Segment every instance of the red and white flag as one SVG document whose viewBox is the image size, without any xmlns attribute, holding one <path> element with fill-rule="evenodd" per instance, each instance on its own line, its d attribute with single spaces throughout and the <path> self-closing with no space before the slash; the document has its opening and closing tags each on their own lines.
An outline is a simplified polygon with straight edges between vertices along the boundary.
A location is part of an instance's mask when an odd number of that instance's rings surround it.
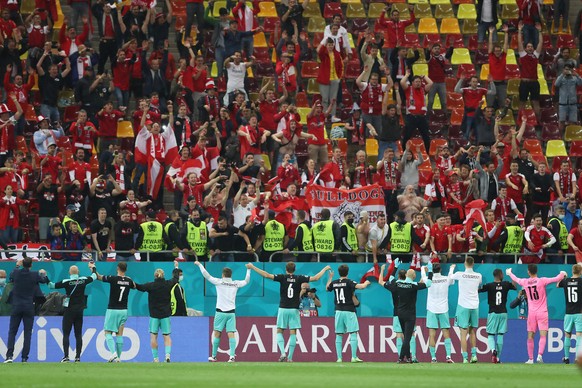
<svg viewBox="0 0 582 388">
<path fill-rule="evenodd" d="M 209 179 L 209 176 L 212 171 L 218 168 L 218 159 L 220 155 L 220 150 L 216 147 L 206 147 L 202 149 L 198 147 L 194 147 L 192 150 L 192 158 L 198 160 L 202 163 L 202 167 L 201 172 L 199 176 L 207 180 Z"/>
<path fill-rule="evenodd" d="M 480 199 L 472 201 L 465 205 L 465 219 L 464 223 L 465 229 L 465 236 L 471 236 L 471 232 L 475 221 L 479 223 L 485 232 L 486 233 L 487 229 L 486 224 L 486 220 L 483 211 L 487 206 L 486 202 Z"/>
</svg>

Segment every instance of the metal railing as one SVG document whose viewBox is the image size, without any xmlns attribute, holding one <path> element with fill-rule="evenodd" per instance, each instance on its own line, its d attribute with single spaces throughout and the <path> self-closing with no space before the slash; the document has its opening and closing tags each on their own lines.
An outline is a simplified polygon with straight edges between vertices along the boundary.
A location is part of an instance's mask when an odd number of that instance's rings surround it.
<svg viewBox="0 0 582 388">
<path fill-rule="evenodd" d="M 347 256 L 356 257 L 356 262 L 362 262 L 366 263 L 373 262 L 373 256 L 372 252 L 363 251 L 353 252 L 340 252 L 322 253 L 314 251 L 291 251 L 287 253 L 280 251 L 272 253 L 269 257 L 269 262 L 272 262 L 274 257 L 281 256 L 289 257 L 291 259 L 295 258 L 299 255 L 310 255 L 318 257 L 316 262 L 320 262 L 322 255 L 335 257 L 337 262 L 343 256 Z M 505 258 L 513 256 L 513 264 L 518 264 L 520 257 L 526 256 L 530 257 L 536 255 L 521 253 L 508 253 L 488 252 L 480 255 L 476 252 L 465 252 L 461 253 L 452 253 L 451 260 L 444 260 L 441 262 L 448 263 L 446 262 L 456 263 L 460 262 L 459 257 L 463 257 L 463 262 L 469 256 L 473 257 L 476 263 L 487 263 L 486 258 L 493 257 L 492 263 L 499 263 L 494 259 L 502 257 Z M 379 262 L 383 262 L 386 254 L 390 254 L 394 260 L 401 255 L 411 256 L 414 252 L 406 253 L 396 253 L 389 252 L 376 255 Z M 545 253 L 547 257 L 559 256 L 563 258 L 563 264 L 567 264 L 569 257 L 574 257 L 574 254 Z M 359 261 L 358 257 L 365 257 L 365 261 Z M 438 254 L 439 258 L 447 255 L 442 253 Z M 421 256 L 430 256 L 430 254 L 421 254 Z"/>
<path fill-rule="evenodd" d="M 183 251 L 165 250 L 156 252 L 144 251 L 135 251 L 111 250 L 110 252 L 102 251 L 103 255 L 103 259 L 98 259 L 98 251 L 94 250 L 53 250 L 46 246 L 41 246 L 37 248 L 25 249 L 10 249 L 6 250 L 0 249 L 0 262 L 3 260 L 18 260 L 27 257 L 40 261 L 62 261 L 69 257 L 73 255 L 80 256 L 80 261 L 88 261 L 92 260 L 99 261 L 116 261 L 117 256 L 129 257 L 134 256 L 136 261 L 152 261 L 151 256 L 167 255 L 169 261 L 170 255 L 178 255 L 175 259 L 186 261 L 188 256 L 197 258 L 196 252 L 190 251 Z M 254 261 L 259 262 L 259 257 L 255 252 L 233 251 L 224 251 L 210 256 L 208 261 L 212 262 L 214 257 L 221 255 L 245 255 L 253 257 Z"/>
</svg>

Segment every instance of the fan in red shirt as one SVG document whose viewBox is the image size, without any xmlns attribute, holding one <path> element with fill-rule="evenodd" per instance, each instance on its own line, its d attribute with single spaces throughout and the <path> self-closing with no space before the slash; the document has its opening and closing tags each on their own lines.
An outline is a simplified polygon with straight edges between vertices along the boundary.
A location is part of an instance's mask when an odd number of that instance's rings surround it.
<svg viewBox="0 0 582 388">
<path fill-rule="evenodd" d="M 259 155 L 262 154 L 261 145 L 265 143 L 268 137 L 271 136 L 271 132 L 263 128 L 258 126 L 257 118 L 256 114 L 252 113 L 248 125 L 240 127 L 237 132 L 240 140 L 240 155 L 242 160 L 249 151 L 255 155 Z"/>
<path fill-rule="evenodd" d="M 490 91 L 484 88 L 479 87 L 479 78 L 475 76 L 470 77 L 469 83 L 469 87 L 462 88 L 461 86 L 465 81 L 466 77 L 463 72 L 455 88 L 455 92 L 462 94 L 464 105 L 464 117 L 461 126 L 464 131 L 466 139 L 469 139 L 472 133 L 476 133 L 473 126 L 473 121 L 476 111 L 482 102 L 484 96 L 488 94 L 495 94 L 495 84 L 490 81 Z M 476 143 L 478 143 L 478 139 L 476 139 Z"/>
<path fill-rule="evenodd" d="M 532 223 L 526 230 L 524 236 L 526 242 L 526 247 L 523 252 L 527 255 L 521 258 L 522 264 L 528 264 L 532 263 L 537 264 L 545 259 L 545 254 L 544 249 L 552 246 L 557 241 L 553 235 L 548 229 L 543 226 L 543 220 L 541 214 L 535 214 L 532 218 Z"/>
<path fill-rule="evenodd" d="M 272 133 L 275 133 L 277 129 L 277 123 L 276 116 L 279 112 L 279 105 L 283 103 L 287 98 L 288 94 L 286 89 L 283 90 L 283 96 L 276 98 L 274 90 L 269 89 L 271 83 L 266 83 L 259 93 L 259 110 L 262 119 L 261 124 L 264 128 Z"/>
<path fill-rule="evenodd" d="M 281 165 L 277 171 L 277 176 L 282 179 L 279 184 L 281 188 L 281 190 L 286 191 L 288 186 L 292 183 L 296 183 L 300 181 L 300 177 L 299 172 L 295 164 L 290 162 L 291 156 L 290 154 L 285 154 L 283 157 L 283 161 Z"/>
<path fill-rule="evenodd" d="M 446 257 L 450 258 L 452 254 L 452 233 L 449 227 L 445 226 L 447 214 L 442 212 L 437 218 L 436 223 L 431 227 L 430 234 L 430 244 L 433 258 L 437 256 L 438 253 L 446 253 Z"/>
<path fill-rule="evenodd" d="M 278 77 L 278 91 L 282 93 L 288 93 L 294 95 L 297 90 L 297 67 L 293 63 L 293 59 L 294 55 L 290 53 L 283 53 L 281 56 L 281 60 L 278 61 L 276 65 L 276 73 Z"/>
<path fill-rule="evenodd" d="M 77 35 L 76 28 L 75 26 L 69 26 L 68 20 L 69 19 L 65 17 L 64 23 L 61 28 L 59 34 L 60 49 L 66 52 L 64 53 L 68 56 L 78 51 L 78 46 L 83 45 L 87 40 L 89 33 L 89 20 L 86 16 L 82 16 L 83 30 L 81 34 Z"/>
<path fill-rule="evenodd" d="M 510 166 L 510 173 L 505 176 L 505 180 L 507 187 L 507 194 L 508 198 L 514 201 L 520 213 L 524 213 L 524 206 L 523 195 L 528 195 L 528 183 L 524 175 L 518 173 L 519 165 L 517 162 L 512 162 Z"/>
<path fill-rule="evenodd" d="M 18 183 L 18 179 L 16 175 L 16 170 L 14 166 L 13 159 L 9 156 L 2 167 L 0 167 L 0 193 L 3 193 L 7 186 L 11 186 L 15 192 L 19 187 Z M 24 192 L 21 193 L 24 194 Z"/>
<path fill-rule="evenodd" d="M 570 247 L 570 252 L 575 252 L 577 261 L 579 264 L 582 260 L 578 258 L 582 253 L 582 223 L 579 223 L 577 227 L 573 228 L 569 233 L 567 239 L 568 243 Z"/>
<path fill-rule="evenodd" d="M 124 115 L 122 111 L 113 109 L 113 102 L 107 102 L 101 110 L 96 115 L 98 122 L 99 131 L 98 134 L 98 150 L 104 150 L 108 148 L 110 144 L 116 144 L 117 140 L 117 123 L 123 119 Z"/>
<path fill-rule="evenodd" d="M 27 110 L 29 103 L 28 104 L 30 90 L 34 87 L 35 79 L 32 75 L 29 75 L 28 82 L 24 85 L 24 80 L 22 75 L 18 74 L 14 76 L 13 82 L 11 82 L 11 76 L 13 68 L 11 64 L 7 64 L 3 82 L 5 90 L 7 94 L 14 94 L 18 100 L 24 112 Z M 17 110 L 14 101 L 9 97 L 6 102 L 9 109 L 13 112 Z"/>
<path fill-rule="evenodd" d="M 87 114 L 85 110 L 79 110 L 77 117 L 77 121 L 72 123 L 69 129 L 69 133 L 72 137 L 73 146 L 78 149 L 82 149 L 87 151 L 85 155 L 88 159 L 92 153 L 94 141 L 98 133 L 97 129 L 93 123 L 87 120 Z"/>
<path fill-rule="evenodd" d="M 5 8 L 5 4 L 1 4 L 2 11 L 0 21 L 0 34 L 3 34 L 3 37 L 11 37 L 15 28 L 17 27 L 14 21 L 10 19 L 10 12 L 9 8 Z M 12 0 L 16 8 L 14 12 L 18 12 L 18 8 L 19 6 L 17 1 Z M 6 0 L 4 1 L 10 1 Z"/>
<path fill-rule="evenodd" d="M 67 166 L 68 170 L 68 177 L 67 181 L 78 187 L 82 192 L 92 182 L 91 177 L 91 168 L 89 163 L 85 162 L 85 157 L 86 153 L 82 148 L 78 148 L 75 154 L 74 161 Z"/>
<path fill-rule="evenodd" d="M 126 58 L 126 52 L 122 50 L 119 50 L 117 56 L 117 60 L 112 68 L 113 74 L 113 83 L 118 105 L 121 111 L 128 106 L 129 102 L 130 84 L 130 75 L 132 71 L 132 67 L 136 57 L 130 58 Z"/>
<path fill-rule="evenodd" d="M 445 145 L 440 148 L 439 157 L 435 161 L 437 168 L 439 169 L 442 176 L 446 176 L 446 173 L 454 168 L 457 162 L 457 158 L 464 152 L 468 152 L 463 148 L 461 147 L 455 155 L 451 156 L 449 146 Z"/>
<path fill-rule="evenodd" d="M 308 133 L 314 135 L 315 139 L 308 140 L 308 148 L 309 158 L 314 160 L 315 163 L 321 167 L 325 165 L 328 161 L 328 141 L 325 136 L 325 118 L 331 111 L 332 104 L 324 114 L 323 110 L 323 106 L 319 100 L 316 100 L 313 105 L 311 110 L 307 117 Z"/>
<path fill-rule="evenodd" d="M 401 46 L 404 41 L 405 31 L 406 27 L 412 24 L 416 21 L 414 13 L 414 5 L 409 5 L 410 19 L 408 20 L 400 20 L 400 11 L 387 5 L 377 22 L 377 27 L 381 28 L 385 32 L 384 35 L 387 40 L 386 46 L 392 49 L 398 46 Z M 391 12 L 391 19 L 387 20 L 386 15 L 387 12 Z"/>
<path fill-rule="evenodd" d="M 353 182 L 353 187 L 356 188 L 367 186 L 372 183 L 372 172 L 373 166 L 366 164 L 366 155 L 365 151 L 361 150 L 356 153 L 356 159 L 351 181 Z"/>
<path fill-rule="evenodd" d="M 488 239 L 488 251 L 494 251 L 493 247 L 499 245 L 495 243 L 506 225 L 500 220 L 496 220 L 494 210 L 489 209 L 484 212 L 486 223 L 486 234 L 484 237 Z"/>
<path fill-rule="evenodd" d="M 18 196 L 21 197 L 24 195 L 24 191 L 28 190 L 29 175 L 33 170 L 31 165 L 26 162 L 26 156 L 23 151 L 19 150 L 15 152 L 15 159 L 13 164 L 13 168 L 14 168 L 21 179 L 20 185 L 18 191 Z"/>
<path fill-rule="evenodd" d="M 427 210 L 424 210 L 419 213 L 412 214 L 412 224 L 414 233 L 418 236 L 421 241 L 423 241 L 423 244 L 419 245 L 417 243 L 413 243 L 413 252 L 420 253 L 427 253 L 428 251 L 430 240 L 430 228 L 425 223 L 424 212 Z"/>
<path fill-rule="evenodd" d="M 13 195 L 13 187 L 10 185 L 3 190 L 4 196 L 0 200 L 0 231 L 3 236 L 3 243 L 13 243 L 18 241 L 18 237 L 20 216 L 20 206 L 27 205 L 30 201 L 20 199 Z"/>
<path fill-rule="evenodd" d="M 47 151 L 47 155 L 41 157 L 40 163 L 41 173 L 41 181 L 45 176 L 50 175 L 53 177 L 59 177 L 59 171 L 61 168 L 62 163 L 62 159 L 56 155 L 56 145 L 53 141 L 52 143 L 48 145 Z"/>
<path fill-rule="evenodd" d="M 143 110 L 148 104 L 147 100 L 143 99 L 139 101 L 139 109 L 135 111 L 132 117 L 133 119 L 133 126 L 134 134 L 137 134 L 141 128 L 140 127 L 141 119 L 143 114 Z M 160 113 L 153 109 L 150 107 L 146 114 L 146 120 L 152 121 L 154 123 L 161 123 L 162 118 Z"/>
<path fill-rule="evenodd" d="M 519 91 L 520 111 L 524 109 L 529 97 L 537 118 L 540 119 L 540 107 L 539 103 L 540 95 L 540 85 L 538 81 L 538 76 L 537 67 L 539 63 L 539 58 L 541 54 L 543 46 L 543 38 L 540 23 L 535 23 L 536 32 L 539 34 L 537 48 L 531 42 L 527 42 L 524 48 L 522 32 L 525 21 L 521 20 L 518 26 L 518 42 L 519 60 L 521 76 L 521 81 L 519 87 Z M 530 5 L 520 6 L 521 10 L 529 9 Z M 537 6 L 537 1 L 529 1 L 531 6 Z M 528 24 L 534 24 L 531 19 Z"/>
<path fill-rule="evenodd" d="M 340 187 L 344 181 L 348 187 L 351 183 L 349 172 L 345 160 L 342 156 L 343 153 L 340 148 L 334 148 L 331 161 L 328 162 L 324 167 L 321 172 L 321 176 L 323 180 L 329 181 L 333 181 L 334 185 L 330 187 L 340 188 Z M 324 170 L 329 172 L 329 179 L 324 179 Z"/>
</svg>

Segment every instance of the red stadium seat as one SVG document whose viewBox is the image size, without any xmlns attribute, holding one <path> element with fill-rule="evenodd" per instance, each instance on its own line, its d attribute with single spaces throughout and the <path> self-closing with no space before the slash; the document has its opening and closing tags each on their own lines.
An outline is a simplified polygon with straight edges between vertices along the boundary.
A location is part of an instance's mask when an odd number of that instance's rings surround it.
<svg viewBox="0 0 582 388">
<path fill-rule="evenodd" d="M 523 137 L 525 139 L 537 139 L 538 137 L 537 133 L 534 126 L 528 125 L 527 124 Z"/>
<path fill-rule="evenodd" d="M 558 121 L 558 114 L 555 108 L 544 108 L 542 110 L 541 108 L 540 121 L 542 123 L 554 123 Z"/>
<path fill-rule="evenodd" d="M 506 64 L 506 80 L 512 79 L 519 78 L 521 77 L 520 70 L 518 65 L 508 64 Z"/>
<path fill-rule="evenodd" d="M 352 20 L 352 26 L 351 30 L 355 33 L 364 32 L 369 29 L 369 24 L 367 19 L 359 18 L 357 18 Z"/>
<path fill-rule="evenodd" d="M 451 125 L 450 127 L 449 125 L 449 130 L 448 132 L 449 138 L 455 138 L 462 137 L 461 126 L 459 125 Z"/>
<path fill-rule="evenodd" d="M 298 92 L 295 98 L 295 102 L 297 107 L 309 107 L 309 105 L 306 93 L 304 92 Z"/>
<path fill-rule="evenodd" d="M 280 22 L 279 18 L 274 18 L 268 17 L 270 18 L 264 18 L 263 21 L 263 29 L 265 33 L 272 33 L 274 32 L 277 25 L 279 25 L 279 29 L 280 27 Z"/>
<path fill-rule="evenodd" d="M 418 34 L 405 34 L 404 39 L 404 41 L 402 45 L 405 47 L 412 48 L 416 48 L 420 47 L 420 43 Z"/>
<path fill-rule="evenodd" d="M 442 44 L 441 38 L 439 34 L 426 34 L 424 37 L 423 44 L 423 48 L 426 48 L 431 49 L 434 44 Z"/>
<path fill-rule="evenodd" d="M 477 75 L 475 67 L 473 64 L 460 64 L 459 66 L 458 64 L 457 78 L 460 78 L 463 73 L 464 73 L 467 78 L 469 78 Z"/>
<path fill-rule="evenodd" d="M 453 93 L 447 93 L 447 108 L 448 110 L 455 109 L 463 109 L 464 107 L 464 103 L 462 95 L 459 93 L 451 92 Z"/>
<path fill-rule="evenodd" d="M 459 125 L 459 127 L 462 123 L 462 121 L 464 114 L 464 109 L 460 109 L 456 108 L 458 109 L 453 109 L 451 113 L 451 121 L 450 119 L 451 125 Z"/>
<path fill-rule="evenodd" d="M 582 140 L 575 140 L 570 143 L 570 148 L 569 152 L 570 156 L 575 157 L 582 157 Z"/>
<path fill-rule="evenodd" d="M 432 139 L 431 142 L 430 146 L 429 155 L 434 158 L 437 154 L 437 153 L 443 146 L 448 145 L 448 141 L 445 139 Z"/>
<path fill-rule="evenodd" d="M 319 63 L 314 61 L 304 61 L 306 62 L 302 62 L 301 75 L 302 78 L 315 78 L 318 76 L 319 68 Z"/>
<path fill-rule="evenodd" d="M 560 48 L 565 47 L 572 48 L 576 48 L 576 47 L 573 36 L 571 35 L 558 35 L 557 44 L 556 42 L 556 47 Z M 551 41 L 550 41 L 549 45 L 548 45 L 544 47 L 548 47 L 552 46 Z M 550 37 L 547 34 L 543 36 L 547 36 Z"/>
<path fill-rule="evenodd" d="M 345 66 L 345 78 L 350 79 L 355 79 L 361 74 L 361 70 L 359 61 L 358 59 L 347 62 Z"/>
<path fill-rule="evenodd" d="M 477 35 L 471 35 L 469 38 L 468 44 L 467 48 L 471 51 L 475 51 L 479 49 L 477 37 Z"/>
<path fill-rule="evenodd" d="M 445 47 L 463 48 L 465 47 L 464 38 L 463 40 L 463 35 L 459 34 L 450 34 L 446 36 Z"/>
<path fill-rule="evenodd" d="M 557 123 L 546 123 L 542 125 L 542 130 L 541 139 L 546 142 L 550 140 L 558 140 L 562 139 L 562 135 L 558 125 Z"/>
<path fill-rule="evenodd" d="M 340 2 L 330 2 L 326 3 L 324 8 L 323 17 L 326 19 L 332 19 L 334 15 L 338 14 L 343 15 Z"/>
<path fill-rule="evenodd" d="M 433 124 L 438 124 L 442 126 L 446 125 L 448 122 L 446 111 L 442 110 L 432 110 L 429 114 L 429 122 Z"/>
<path fill-rule="evenodd" d="M 475 53 L 475 64 L 478 65 L 488 64 L 489 62 L 489 55 L 487 50 L 476 50 Z"/>
<path fill-rule="evenodd" d="M 69 151 L 72 152 L 73 148 L 69 137 L 67 136 L 61 136 L 61 137 L 57 139 L 57 147 L 61 150 Z"/>
</svg>

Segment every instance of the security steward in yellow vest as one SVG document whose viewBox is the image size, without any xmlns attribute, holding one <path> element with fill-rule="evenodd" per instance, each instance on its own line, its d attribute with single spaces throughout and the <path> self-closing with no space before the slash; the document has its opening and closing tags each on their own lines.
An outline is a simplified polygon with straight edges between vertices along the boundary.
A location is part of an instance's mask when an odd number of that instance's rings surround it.
<svg viewBox="0 0 582 388">
<path fill-rule="evenodd" d="M 77 225 L 79 232 L 83 235 L 85 232 L 83 228 L 81 228 L 80 224 L 73 218 L 73 214 L 77 212 L 76 206 L 72 204 L 66 206 L 66 213 L 63 219 L 62 225 L 66 228 L 67 232 L 69 229 L 68 224 L 71 222 Z"/>
<path fill-rule="evenodd" d="M 162 224 L 156 220 L 156 211 L 149 211 L 146 215 L 146 221 L 142 223 L 138 229 L 138 236 L 136 242 L 136 248 L 141 255 L 141 260 L 147 260 L 147 252 L 149 252 L 149 261 L 167 261 L 168 259 L 164 253 L 157 253 L 164 250 L 165 250 L 168 245 L 167 237 Z M 174 260 L 170 257 L 172 261 Z"/>
<path fill-rule="evenodd" d="M 321 212 L 321 220 L 313 225 L 312 229 L 313 241 L 315 251 L 319 253 L 321 262 L 333 262 L 335 261 L 333 253 L 338 247 L 341 233 L 339 226 L 331 219 L 331 214 L 328 208 L 324 208 Z"/>
<path fill-rule="evenodd" d="M 354 214 L 350 211 L 346 211 L 344 214 L 344 223 L 340 226 L 341 242 L 341 252 L 358 252 L 358 244 L 356 230 L 354 226 Z M 344 262 L 356 262 L 356 255 L 341 255 L 341 260 Z"/>
<path fill-rule="evenodd" d="M 187 309 L 186 294 L 184 289 L 180 284 L 183 280 L 183 271 L 179 268 L 175 268 L 172 273 L 174 279 L 176 276 L 180 281 L 174 285 L 171 290 L 171 302 L 172 316 L 187 316 Z"/>
<path fill-rule="evenodd" d="M 396 220 L 389 225 L 388 233 L 386 238 L 390 241 L 390 247 L 389 251 L 393 258 L 399 258 L 401 262 L 410 262 L 412 259 L 412 254 L 410 254 L 413 242 L 419 245 L 425 243 L 414 232 L 413 228 L 411 223 L 406 222 L 404 211 L 397 211 L 394 215 L 395 219 Z"/>
<path fill-rule="evenodd" d="M 208 231 L 206 222 L 201 221 L 200 212 L 196 209 L 191 211 L 191 215 L 182 230 L 181 237 L 183 245 L 182 247 L 187 261 L 196 261 L 196 257 L 200 261 L 206 261 L 208 257 Z"/>
<path fill-rule="evenodd" d="M 564 259 L 563 254 L 567 252 L 569 247 L 567 242 L 568 230 L 563 220 L 565 216 L 565 210 L 563 206 L 559 205 L 554 208 L 554 212 L 555 216 L 549 219 L 548 224 L 548 228 L 556 239 L 556 243 L 552 246 L 546 249 L 547 259 L 553 264 L 564 264 Z"/>
<path fill-rule="evenodd" d="M 524 239 L 524 231 L 521 225 L 518 224 L 514 213 L 508 213 L 506 217 L 506 224 L 498 239 L 498 241 L 493 243 L 493 248 L 500 247 L 500 251 L 504 254 L 500 256 L 499 262 L 508 264 L 511 263 L 515 263 L 515 254 L 522 252 Z"/>
<path fill-rule="evenodd" d="M 314 250 L 312 233 L 310 225 L 305 219 L 306 217 L 306 212 L 303 210 L 297 210 L 297 219 L 298 225 L 295 232 L 295 238 L 289 244 L 288 248 L 290 251 L 301 252 L 313 252 Z M 297 253 L 297 262 L 310 262 L 314 256 L 312 254 L 303 254 Z"/>
<path fill-rule="evenodd" d="M 260 257 L 262 261 L 268 261 L 271 255 L 276 252 L 280 252 L 286 249 L 288 241 L 288 237 L 286 234 L 285 226 L 281 223 L 275 220 L 275 211 L 270 210 L 265 214 L 264 223 L 264 232 L 262 244 L 262 249 Z M 273 261 L 279 262 L 283 260 L 283 255 L 281 254 L 273 256 L 272 262 Z"/>
</svg>

